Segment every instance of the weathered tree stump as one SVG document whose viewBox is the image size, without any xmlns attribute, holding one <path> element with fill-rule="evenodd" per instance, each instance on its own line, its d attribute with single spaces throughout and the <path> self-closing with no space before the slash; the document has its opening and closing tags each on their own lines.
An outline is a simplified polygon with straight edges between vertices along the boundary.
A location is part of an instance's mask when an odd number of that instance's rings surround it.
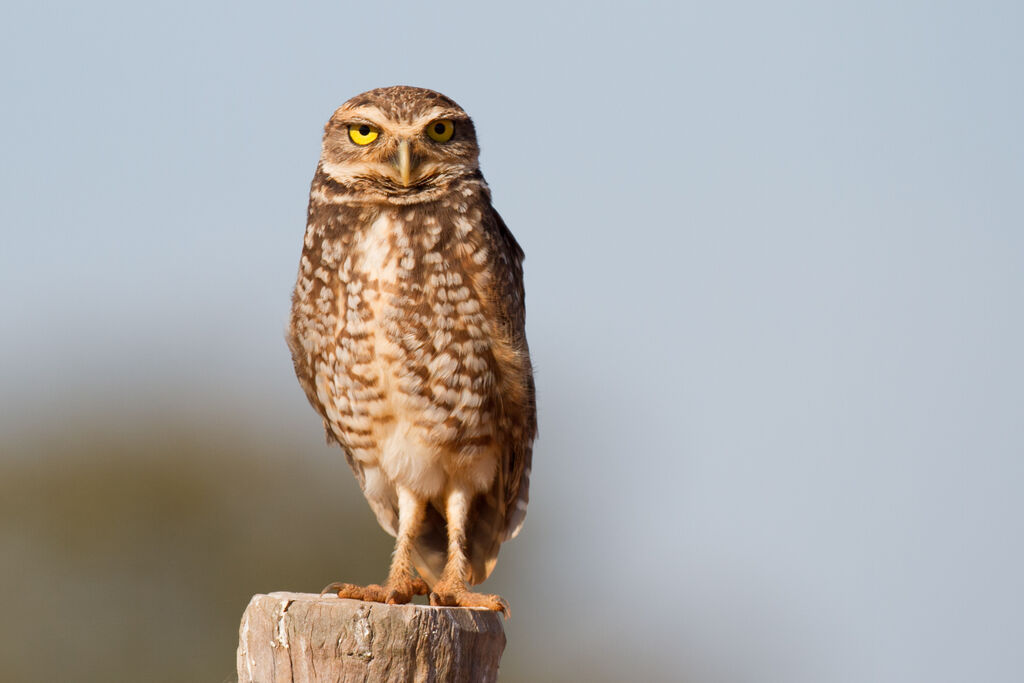
<svg viewBox="0 0 1024 683">
<path fill-rule="evenodd" d="M 238 683 L 413 681 L 461 682 L 496 681 L 499 663 L 506 642 L 500 613 L 486 610 L 408 605 L 390 605 L 300 593 L 276 592 L 268 595 L 258 594 L 252 598 L 242 617 L 237 658 Z"/>
</svg>

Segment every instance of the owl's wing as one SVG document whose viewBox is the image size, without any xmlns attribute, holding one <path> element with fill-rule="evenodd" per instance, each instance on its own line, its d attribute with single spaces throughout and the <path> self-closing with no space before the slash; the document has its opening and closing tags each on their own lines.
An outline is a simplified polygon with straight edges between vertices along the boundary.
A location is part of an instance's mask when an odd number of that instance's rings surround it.
<svg viewBox="0 0 1024 683">
<path fill-rule="evenodd" d="M 329 423 L 325 418 L 324 422 L 328 443 L 334 442 L 340 446 L 365 498 L 373 511 L 378 522 L 383 529 L 393 537 L 397 537 L 398 529 L 398 500 L 385 486 L 386 491 L 383 495 L 369 493 L 366 486 L 366 477 L 363 466 L 353 455 L 348 447 L 333 433 Z"/>
<path fill-rule="evenodd" d="M 397 512 L 397 501 L 394 497 L 382 498 L 368 494 L 365 483 L 365 473 L 362 465 L 353 455 L 340 437 L 335 433 L 325 407 L 317 396 L 315 385 L 315 373 L 297 336 L 289 330 L 286 340 L 291 351 L 296 374 L 310 404 L 321 416 L 328 444 L 337 444 L 344 452 L 348 463 L 380 525 L 392 536 L 397 536 L 398 517 Z"/>
<path fill-rule="evenodd" d="M 489 242 L 488 247 L 494 257 L 492 262 L 493 286 L 489 304 L 497 323 L 502 329 L 502 354 L 507 362 L 500 364 L 505 374 L 500 379 L 503 385 L 500 424 L 503 447 L 498 473 L 490 490 L 474 499 L 467 536 L 470 582 L 476 584 L 485 580 L 494 568 L 501 544 L 517 535 L 523 524 L 527 509 L 533 441 L 537 431 L 534 383 L 525 332 L 525 301 L 522 270 L 523 252 L 500 216 L 493 208 L 488 207 L 483 219 L 483 230 Z M 413 560 L 421 576 L 432 586 L 438 580 L 445 564 L 447 544 L 445 521 L 439 510 L 429 505 L 422 530 L 414 545 Z"/>
<path fill-rule="evenodd" d="M 514 397 L 504 410 L 504 426 L 506 441 L 501 464 L 501 490 L 499 494 L 505 511 L 501 539 L 508 540 L 515 537 L 521 528 L 525 518 L 528 501 L 533 442 L 537 432 L 535 387 L 525 329 L 525 296 L 522 265 L 524 253 L 498 212 L 491 208 L 485 219 L 496 258 L 495 286 L 496 306 L 500 320 L 518 356 L 519 376 L 503 378 L 503 382 L 516 388 L 505 393 Z"/>
</svg>

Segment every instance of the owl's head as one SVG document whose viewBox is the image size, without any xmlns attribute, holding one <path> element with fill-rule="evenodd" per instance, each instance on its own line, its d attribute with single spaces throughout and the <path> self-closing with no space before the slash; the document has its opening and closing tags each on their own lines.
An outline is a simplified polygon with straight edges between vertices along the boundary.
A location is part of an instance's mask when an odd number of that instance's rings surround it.
<svg viewBox="0 0 1024 683">
<path fill-rule="evenodd" d="M 363 200 L 406 204 L 430 200 L 441 196 L 457 179 L 479 175 L 478 157 L 479 151 L 473 124 L 469 116 L 452 99 L 431 90 L 406 86 L 394 86 L 369 91 L 353 98 L 337 109 L 325 127 L 320 168 L 326 176 Z"/>
</svg>

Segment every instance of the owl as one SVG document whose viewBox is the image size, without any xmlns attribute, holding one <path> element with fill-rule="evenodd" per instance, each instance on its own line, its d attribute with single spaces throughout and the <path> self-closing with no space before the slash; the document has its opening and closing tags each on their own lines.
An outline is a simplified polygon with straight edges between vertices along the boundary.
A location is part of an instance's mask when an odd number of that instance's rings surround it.
<svg viewBox="0 0 1024 683">
<path fill-rule="evenodd" d="M 522 250 L 496 210 L 478 163 L 479 149 L 472 120 L 452 99 L 431 90 L 398 85 L 362 93 L 338 108 L 325 126 L 320 159 L 311 186 L 307 224 L 287 335 L 297 378 L 324 425 L 329 439 L 341 447 L 379 524 L 397 540 L 386 582 L 365 586 L 337 582 L 324 589 L 343 597 L 398 604 L 428 593 L 431 605 L 481 607 L 509 613 L 508 603 L 499 596 L 471 592 L 469 586 L 484 581 L 494 568 L 501 544 L 517 535 L 525 519 L 536 418 L 535 389 L 525 331 Z"/>
</svg>

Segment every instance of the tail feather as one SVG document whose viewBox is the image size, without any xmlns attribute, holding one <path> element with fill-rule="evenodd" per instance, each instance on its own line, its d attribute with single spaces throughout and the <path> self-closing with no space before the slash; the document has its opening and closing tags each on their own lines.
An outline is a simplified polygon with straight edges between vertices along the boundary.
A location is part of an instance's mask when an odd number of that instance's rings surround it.
<svg viewBox="0 0 1024 683">
<path fill-rule="evenodd" d="M 426 515 L 422 524 L 420 535 L 415 540 L 411 555 L 413 563 L 421 577 L 431 588 L 438 582 L 447 558 L 447 525 L 443 516 L 434 505 L 428 505 Z"/>
<path fill-rule="evenodd" d="M 504 534 L 505 522 L 504 510 L 498 503 L 497 492 L 493 490 L 475 498 L 470 512 L 466 548 L 470 569 L 469 583 L 476 584 L 483 582 L 494 569 Z M 432 588 L 439 580 L 447 560 L 447 523 L 442 513 L 433 505 L 429 505 L 420 534 L 415 541 L 412 553 L 412 560 L 419 574 Z"/>
</svg>

